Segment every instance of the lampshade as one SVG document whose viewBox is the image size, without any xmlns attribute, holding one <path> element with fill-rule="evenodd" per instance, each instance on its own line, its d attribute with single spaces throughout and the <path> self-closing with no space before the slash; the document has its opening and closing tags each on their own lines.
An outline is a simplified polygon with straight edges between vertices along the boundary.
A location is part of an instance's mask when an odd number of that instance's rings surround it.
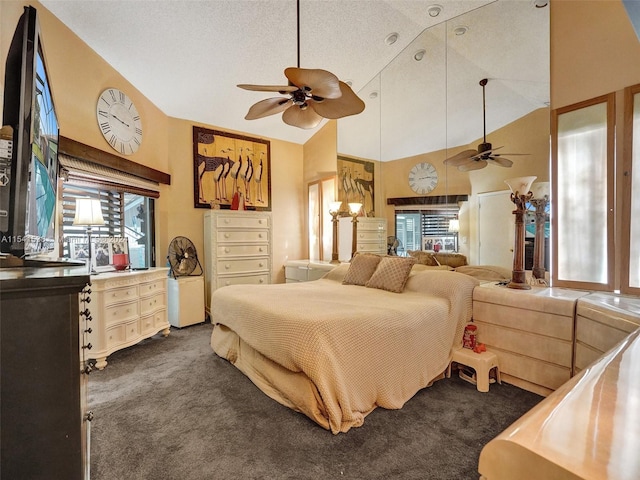
<svg viewBox="0 0 640 480">
<path fill-rule="evenodd" d="M 335 202 L 330 202 L 329 207 L 329 212 L 339 212 L 340 208 L 341 208 L 342 202 L 340 201 L 333 201 Z"/>
<path fill-rule="evenodd" d="M 538 182 L 530 188 L 533 194 L 533 199 L 542 199 L 546 196 L 548 197 L 550 193 L 550 182 Z"/>
<path fill-rule="evenodd" d="M 518 177 L 504 180 L 505 182 L 510 188 L 512 193 L 519 195 L 526 195 L 530 190 L 532 184 L 537 177 L 535 176 L 526 176 L 522 177 Z"/>
<path fill-rule="evenodd" d="M 459 220 L 457 219 L 451 219 L 449 222 L 448 231 L 451 232 L 459 232 Z"/>
<path fill-rule="evenodd" d="M 357 214 L 360 210 L 362 206 L 362 204 L 360 203 L 349 203 L 349 208 L 352 215 L 355 214 Z"/>
<path fill-rule="evenodd" d="M 89 226 L 96 225 L 104 225 L 105 223 L 102 213 L 100 201 L 98 199 L 84 198 L 77 198 L 76 203 L 75 217 L 72 225 L 85 225 Z"/>
</svg>

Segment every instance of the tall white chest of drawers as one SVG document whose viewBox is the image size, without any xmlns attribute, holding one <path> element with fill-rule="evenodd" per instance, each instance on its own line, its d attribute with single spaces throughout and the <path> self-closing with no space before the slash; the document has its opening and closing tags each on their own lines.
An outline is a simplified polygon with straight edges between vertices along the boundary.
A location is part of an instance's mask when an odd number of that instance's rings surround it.
<svg viewBox="0 0 640 480">
<path fill-rule="evenodd" d="M 373 253 L 381 255 L 386 255 L 387 251 L 387 222 L 386 218 L 372 217 L 358 217 L 356 236 L 356 251 L 364 253 Z M 339 259 L 342 263 L 351 261 L 353 231 L 352 217 L 341 217 L 339 220 Z"/>
<path fill-rule="evenodd" d="M 272 260 L 272 220 L 270 212 L 239 211 L 223 210 L 212 210 L 205 213 L 204 223 L 205 255 L 206 306 L 207 312 L 211 313 L 211 300 L 214 290 L 228 285 L 243 284 L 271 284 Z"/>
</svg>

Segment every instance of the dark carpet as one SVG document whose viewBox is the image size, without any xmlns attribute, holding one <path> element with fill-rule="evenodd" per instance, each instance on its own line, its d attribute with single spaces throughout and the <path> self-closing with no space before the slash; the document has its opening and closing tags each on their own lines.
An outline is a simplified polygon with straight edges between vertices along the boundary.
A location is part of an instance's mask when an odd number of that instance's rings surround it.
<svg viewBox="0 0 640 480">
<path fill-rule="evenodd" d="M 432 479 L 445 480 L 478 479 L 477 466 L 481 447 L 539 401 L 541 397 L 507 384 L 491 385 L 489 393 L 479 393 L 473 385 L 453 376 L 419 392 L 399 410 L 377 409 L 367 416 L 363 426 L 334 436 L 302 415 L 282 406 L 262 393 L 236 368 L 213 353 L 209 343 L 212 326 L 208 323 L 178 330 L 173 328 L 167 338 L 158 336 L 111 355 L 104 371 L 93 371 L 89 377 L 89 406 L 96 416 L 91 424 L 91 480 L 316 479 Z"/>
</svg>

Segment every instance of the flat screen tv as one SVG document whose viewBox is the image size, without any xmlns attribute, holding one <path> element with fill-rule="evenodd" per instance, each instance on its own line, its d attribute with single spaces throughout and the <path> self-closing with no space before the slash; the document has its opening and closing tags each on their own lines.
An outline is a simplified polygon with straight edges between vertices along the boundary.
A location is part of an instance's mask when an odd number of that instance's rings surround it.
<svg viewBox="0 0 640 480">
<path fill-rule="evenodd" d="M 12 143 L 11 150 L 4 149 L 1 168 L 7 177 L 0 185 L 0 219 L 1 251 L 22 258 L 36 256 L 53 251 L 55 247 L 55 219 L 58 166 L 58 148 L 59 128 L 53 102 L 36 9 L 32 7 L 27 7 L 19 20 L 6 59 L 3 114 L 3 130 L 11 132 Z"/>
</svg>

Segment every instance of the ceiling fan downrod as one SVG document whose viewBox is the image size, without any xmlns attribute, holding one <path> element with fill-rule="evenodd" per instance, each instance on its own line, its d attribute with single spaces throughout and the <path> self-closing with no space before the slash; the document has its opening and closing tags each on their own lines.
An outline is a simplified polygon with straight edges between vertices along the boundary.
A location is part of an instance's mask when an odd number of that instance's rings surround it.
<svg viewBox="0 0 640 480">
<path fill-rule="evenodd" d="M 487 78 L 480 80 L 479 85 L 482 86 L 483 110 L 483 142 L 478 147 L 478 153 L 482 153 L 492 149 L 491 143 L 487 143 L 486 138 L 486 110 L 485 91 L 485 87 L 488 82 Z"/>
</svg>

